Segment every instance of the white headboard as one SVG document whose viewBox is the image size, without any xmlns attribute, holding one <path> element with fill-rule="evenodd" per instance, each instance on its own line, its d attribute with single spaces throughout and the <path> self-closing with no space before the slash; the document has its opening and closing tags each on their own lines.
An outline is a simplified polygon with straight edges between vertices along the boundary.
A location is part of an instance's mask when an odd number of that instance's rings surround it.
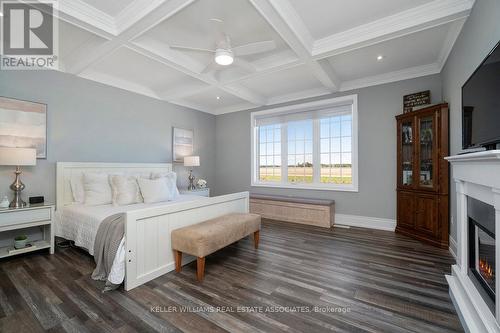
<svg viewBox="0 0 500 333">
<path fill-rule="evenodd" d="M 115 173 L 137 175 L 144 175 L 148 177 L 153 172 L 167 172 L 172 171 L 172 163 L 112 163 L 66 162 L 58 162 L 56 172 L 56 209 L 72 203 L 73 199 L 70 184 L 70 179 L 74 176 L 81 176 L 84 172 Z"/>
</svg>

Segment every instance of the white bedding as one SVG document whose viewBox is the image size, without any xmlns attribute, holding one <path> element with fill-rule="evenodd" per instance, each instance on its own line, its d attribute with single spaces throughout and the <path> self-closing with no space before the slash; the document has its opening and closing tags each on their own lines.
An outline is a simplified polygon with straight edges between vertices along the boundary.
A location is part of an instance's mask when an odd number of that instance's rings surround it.
<svg viewBox="0 0 500 333">
<path fill-rule="evenodd" d="M 104 205 L 98 206 L 88 206 L 77 203 L 65 206 L 61 209 L 58 208 L 55 215 L 55 235 L 70 240 L 74 241 L 76 246 L 86 249 L 93 256 L 95 238 L 100 224 L 107 217 L 114 214 L 144 208 L 169 205 L 176 203 L 197 200 L 201 198 L 200 196 L 188 195 L 181 195 L 173 201 L 150 204 L 143 203 L 123 206 Z M 124 239 L 122 239 L 117 253 L 108 279 L 111 283 L 120 284 L 123 282 L 125 275 L 125 252 Z"/>
</svg>

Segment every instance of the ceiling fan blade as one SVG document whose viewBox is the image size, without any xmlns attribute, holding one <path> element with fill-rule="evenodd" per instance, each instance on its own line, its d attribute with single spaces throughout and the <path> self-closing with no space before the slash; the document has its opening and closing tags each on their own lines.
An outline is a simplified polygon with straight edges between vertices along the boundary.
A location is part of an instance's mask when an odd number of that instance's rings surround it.
<svg viewBox="0 0 500 333">
<path fill-rule="evenodd" d="M 210 72 L 214 71 L 218 69 L 218 65 L 214 62 L 212 62 L 206 66 L 201 72 L 201 74 L 206 74 Z"/>
<path fill-rule="evenodd" d="M 252 73 L 257 71 L 256 67 L 251 63 L 247 61 L 240 58 L 235 58 L 233 63 L 234 65 L 244 69 L 249 72 L 253 72 Z"/>
<path fill-rule="evenodd" d="M 241 56 L 248 55 L 265 52 L 270 51 L 276 49 L 276 45 L 275 41 L 271 40 L 267 40 L 269 41 L 264 41 L 247 44 L 235 47 L 232 50 L 236 56 Z"/>
<path fill-rule="evenodd" d="M 189 47 L 174 45 L 173 45 L 168 46 L 172 49 L 183 50 L 187 51 L 191 51 L 209 53 L 216 53 L 214 52 L 216 51 L 202 48 Z"/>
</svg>

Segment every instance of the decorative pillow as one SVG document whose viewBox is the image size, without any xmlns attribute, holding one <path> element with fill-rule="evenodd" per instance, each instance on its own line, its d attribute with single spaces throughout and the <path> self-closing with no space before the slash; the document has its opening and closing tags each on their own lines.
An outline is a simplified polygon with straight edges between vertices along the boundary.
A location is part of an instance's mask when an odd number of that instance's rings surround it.
<svg viewBox="0 0 500 333">
<path fill-rule="evenodd" d="M 103 205 L 112 203 L 112 193 L 107 174 L 103 173 L 83 173 L 83 187 L 85 194 L 85 198 L 84 203 L 87 205 Z"/>
<path fill-rule="evenodd" d="M 81 174 L 79 175 L 72 175 L 70 179 L 70 185 L 74 202 L 80 203 L 84 203 L 85 198 L 85 194 L 83 186 L 82 176 Z"/>
<path fill-rule="evenodd" d="M 165 178 L 170 192 L 173 199 L 177 198 L 180 194 L 180 193 L 177 187 L 177 176 L 175 172 L 168 172 L 164 173 L 152 173 L 150 178 L 154 179 Z"/>
<path fill-rule="evenodd" d="M 113 175 L 109 175 L 109 182 L 111 186 L 112 192 L 112 199 L 113 205 L 127 205 L 144 202 L 142 198 L 137 180 L 137 177 L 133 176 Z"/>
<path fill-rule="evenodd" d="M 139 178 L 137 179 L 141 192 L 144 199 L 144 203 L 152 203 L 169 201 L 174 199 L 169 188 L 167 184 L 166 178 L 151 179 Z"/>
</svg>

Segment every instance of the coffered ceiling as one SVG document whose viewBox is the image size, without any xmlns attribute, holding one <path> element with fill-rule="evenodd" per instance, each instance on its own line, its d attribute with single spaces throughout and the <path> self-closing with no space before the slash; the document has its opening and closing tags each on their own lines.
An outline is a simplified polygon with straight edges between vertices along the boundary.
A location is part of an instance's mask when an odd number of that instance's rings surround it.
<svg viewBox="0 0 500 333">
<path fill-rule="evenodd" d="M 213 114 L 219 114 L 390 82 L 432 74 L 439 73 L 473 5 L 473 0 L 203 0 L 60 0 L 58 17 L 60 21 L 60 70 L 89 79 Z M 230 37 L 232 47 L 267 40 L 273 40 L 276 47 L 269 51 L 252 55 L 236 56 L 245 66 L 217 66 L 210 71 L 203 71 L 213 60 L 213 54 L 194 51 L 182 51 L 171 46 L 179 45 L 214 50 L 220 31 L 225 31 Z"/>
</svg>

